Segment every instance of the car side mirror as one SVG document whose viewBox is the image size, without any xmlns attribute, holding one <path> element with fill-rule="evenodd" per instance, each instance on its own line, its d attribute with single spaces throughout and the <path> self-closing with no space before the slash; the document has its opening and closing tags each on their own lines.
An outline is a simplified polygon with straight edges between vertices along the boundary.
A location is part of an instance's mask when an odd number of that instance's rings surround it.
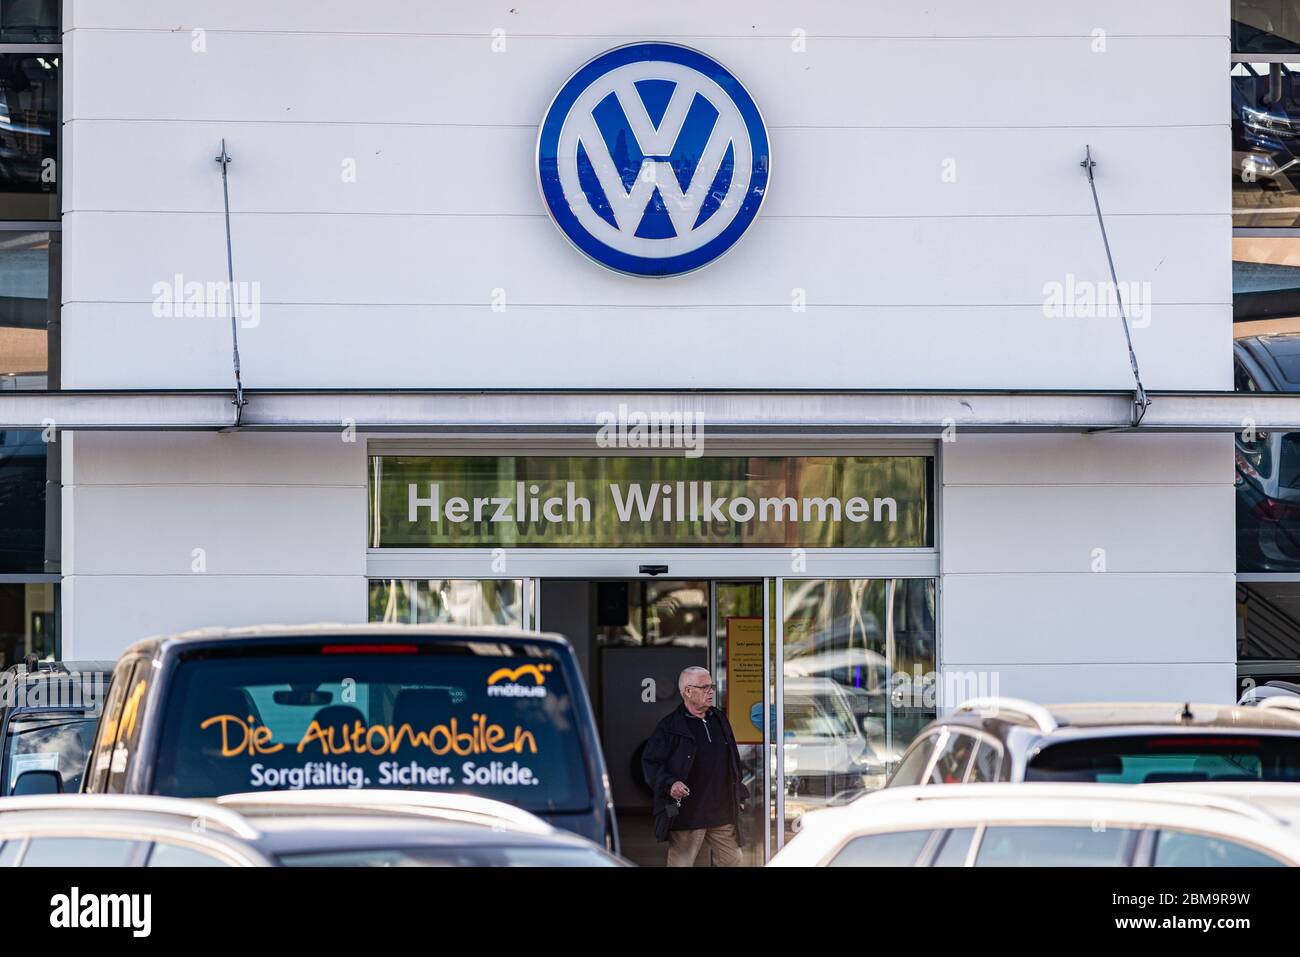
<svg viewBox="0 0 1300 957">
<path fill-rule="evenodd" d="M 63 779 L 61 774 L 57 771 L 45 769 L 33 769 L 22 773 L 16 781 L 12 792 L 12 796 L 24 796 L 54 794 L 63 793 Z"/>
</svg>

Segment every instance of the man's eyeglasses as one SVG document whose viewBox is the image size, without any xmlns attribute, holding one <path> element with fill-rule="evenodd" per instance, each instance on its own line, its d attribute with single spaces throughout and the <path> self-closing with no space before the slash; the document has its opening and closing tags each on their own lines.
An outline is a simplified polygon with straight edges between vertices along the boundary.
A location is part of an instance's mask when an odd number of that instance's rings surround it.
<svg viewBox="0 0 1300 957">
<path fill-rule="evenodd" d="M 716 690 L 716 684 L 699 685 L 691 685 L 685 686 L 688 688 L 703 691 L 709 691 Z"/>
</svg>

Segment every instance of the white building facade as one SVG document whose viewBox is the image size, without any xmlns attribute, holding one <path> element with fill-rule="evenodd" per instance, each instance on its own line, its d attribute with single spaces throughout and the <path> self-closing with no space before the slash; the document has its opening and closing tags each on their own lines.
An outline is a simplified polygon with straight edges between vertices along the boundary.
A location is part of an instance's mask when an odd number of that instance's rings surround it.
<svg viewBox="0 0 1300 957">
<path fill-rule="evenodd" d="M 246 299 L 237 336 L 250 415 L 263 395 L 314 416 L 312 428 L 71 429 L 60 433 L 62 656 L 110 659 L 142 635 L 213 625 L 376 619 L 504 621 L 566 632 L 584 657 L 597 710 L 617 708 L 606 648 L 666 641 L 726 676 L 730 618 L 755 617 L 766 640 L 764 702 L 795 722 L 789 682 L 826 679 L 789 663 L 824 651 L 861 649 L 867 668 L 972 675 L 983 691 L 1045 700 L 1231 700 L 1235 679 L 1232 437 L 1214 432 L 1028 427 L 996 410 L 1030 392 L 1058 411 L 1110 395 L 1123 407 L 1135 385 L 1083 159 L 1088 146 L 1144 386 L 1157 394 L 1232 389 L 1230 198 L 1221 181 L 1231 135 L 1225 85 L 1230 15 L 1224 0 L 876 3 L 475 4 L 442 2 L 66 0 L 63 8 L 61 389 L 215 395 L 226 408 L 234 385 L 229 312 L 208 291 L 228 278 L 219 151 L 226 140 L 234 277 Z M 724 65 L 758 105 L 770 144 L 769 179 L 759 213 L 726 255 L 690 274 L 652 279 L 618 273 L 583 256 L 554 223 L 538 186 L 538 129 L 556 94 L 583 64 L 618 46 L 649 41 L 683 45 Z M 537 475 L 595 490 L 729 477 L 728 490 L 893 499 L 898 518 L 772 528 L 732 517 L 714 536 L 612 518 L 608 502 L 589 526 L 529 534 L 432 519 L 432 485 L 443 499 Z M 636 413 L 701 414 L 704 455 L 601 444 L 596 427 L 622 405 Z M 870 691 L 873 679 L 835 674 L 837 684 Z"/>
</svg>

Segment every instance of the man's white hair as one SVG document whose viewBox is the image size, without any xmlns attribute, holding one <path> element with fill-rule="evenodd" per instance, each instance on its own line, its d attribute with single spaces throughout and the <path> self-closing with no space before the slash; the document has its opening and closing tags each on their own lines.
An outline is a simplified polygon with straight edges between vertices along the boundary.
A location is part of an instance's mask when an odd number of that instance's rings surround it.
<svg viewBox="0 0 1300 957">
<path fill-rule="evenodd" d="M 678 689 L 679 695 L 684 695 L 684 690 L 686 686 L 688 677 L 693 673 L 701 673 L 707 676 L 710 674 L 708 669 L 698 666 L 691 666 L 682 670 L 678 679 Z"/>
</svg>

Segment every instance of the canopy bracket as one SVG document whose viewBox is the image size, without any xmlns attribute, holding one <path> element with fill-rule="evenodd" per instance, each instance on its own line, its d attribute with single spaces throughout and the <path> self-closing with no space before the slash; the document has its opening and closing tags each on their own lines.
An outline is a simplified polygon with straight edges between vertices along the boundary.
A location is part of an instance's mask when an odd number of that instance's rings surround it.
<svg viewBox="0 0 1300 957">
<path fill-rule="evenodd" d="M 1093 199 L 1105 251 L 1119 309 L 1126 341 L 1129 359 L 1135 384 L 1135 388 L 1131 413 L 1131 427 L 1138 427 L 1151 403 L 1141 380 L 1138 364 L 1134 349 L 1128 320 L 1115 268 L 1097 192 L 1093 170 L 1097 164 L 1091 157 L 1090 145 L 1085 145 L 1085 159 L 1079 164 L 1085 169 Z"/>
<path fill-rule="evenodd" d="M 247 402 L 243 392 L 238 337 L 238 298 L 233 273 L 233 260 L 228 183 L 228 167 L 232 160 L 226 149 L 225 139 L 221 139 L 221 152 L 215 159 L 221 166 L 223 193 L 225 231 L 228 273 L 228 297 L 230 305 L 235 392 L 233 403 L 235 407 L 235 427 L 240 426 L 243 409 Z"/>
</svg>

